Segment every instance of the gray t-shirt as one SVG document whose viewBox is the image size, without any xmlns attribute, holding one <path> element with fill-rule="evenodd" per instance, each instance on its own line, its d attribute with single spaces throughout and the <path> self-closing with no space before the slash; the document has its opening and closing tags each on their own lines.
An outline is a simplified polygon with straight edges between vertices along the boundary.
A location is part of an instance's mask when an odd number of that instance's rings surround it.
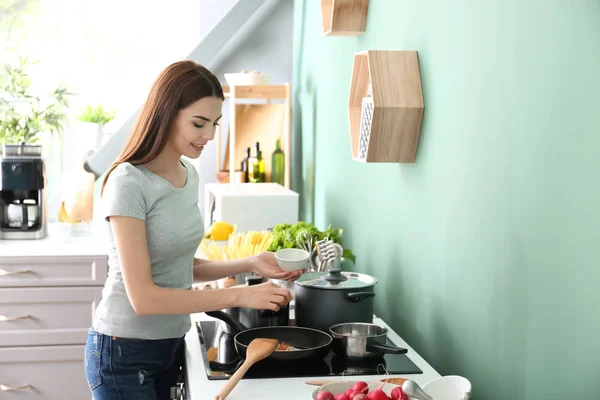
<svg viewBox="0 0 600 400">
<path fill-rule="evenodd" d="M 111 216 L 125 216 L 137 218 L 145 221 L 148 247 L 150 257 L 152 277 L 155 284 L 161 287 L 191 290 L 193 281 L 193 258 L 204 233 L 203 224 L 198 203 L 199 197 L 199 176 L 192 164 L 182 159 L 183 164 L 187 170 L 187 180 L 184 187 L 177 188 L 145 167 L 122 163 L 111 173 L 107 181 L 102 198 L 103 213 L 106 219 Z M 114 239 L 109 222 L 106 222 L 109 247 L 109 274 L 95 316 L 93 326 L 97 332 L 110 336 L 145 339 L 162 339 L 182 337 L 191 328 L 190 315 L 158 315 L 142 316 L 135 313 L 127 296 Z"/>
</svg>

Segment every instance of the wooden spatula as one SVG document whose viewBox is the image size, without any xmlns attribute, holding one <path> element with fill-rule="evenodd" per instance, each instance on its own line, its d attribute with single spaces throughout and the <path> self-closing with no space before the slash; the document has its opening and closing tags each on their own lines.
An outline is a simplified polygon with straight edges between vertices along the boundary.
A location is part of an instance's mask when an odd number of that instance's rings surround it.
<svg viewBox="0 0 600 400">
<path fill-rule="evenodd" d="M 279 343 L 276 339 L 257 338 L 257 339 L 252 340 L 247 349 L 246 354 L 246 359 L 242 365 L 226 383 L 221 389 L 219 393 L 215 396 L 214 400 L 225 400 L 231 392 L 243 377 L 250 367 L 257 362 L 263 360 L 275 351 Z"/>
</svg>

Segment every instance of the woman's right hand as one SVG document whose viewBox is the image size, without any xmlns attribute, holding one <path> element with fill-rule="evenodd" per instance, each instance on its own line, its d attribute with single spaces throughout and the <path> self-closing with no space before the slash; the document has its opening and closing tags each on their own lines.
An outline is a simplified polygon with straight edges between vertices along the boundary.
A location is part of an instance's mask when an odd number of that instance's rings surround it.
<svg viewBox="0 0 600 400">
<path fill-rule="evenodd" d="M 243 292 L 240 297 L 240 306 L 246 308 L 261 310 L 271 310 L 276 312 L 279 311 L 280 307 L 289 304 L 292 298 L 290 291 L 279 286 L 271 282 L 266 282 L 261 284 L 242 287 L 236 290 L 244 291 Z"/>
</svg>

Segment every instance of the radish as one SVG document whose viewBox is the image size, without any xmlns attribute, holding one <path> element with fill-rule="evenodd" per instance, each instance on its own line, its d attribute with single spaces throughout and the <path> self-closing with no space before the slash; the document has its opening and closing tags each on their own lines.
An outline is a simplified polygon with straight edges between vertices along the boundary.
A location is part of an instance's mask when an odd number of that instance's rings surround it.
<svg viewBox="0 0 600 400">
<path fill-rule="evenodd" d="M 345 394 L 339 394 L 335 395 L 335 400 L 350 400 L 349 397 Z"/>
<path fill-rule="evenodd" d="M 392 390 L 391 395 L 392 400 L 408 400 L 408 396 L 404 393 L 401 387 L 396 387 Z"/>
<path fill-rule="evenodd" d="M 368 396 L 367 395 L 362 393 L 359 393 L 350 399 L 353 400 L 369 400 Z"/>
<path fill-rule="evenodd" d="M 321 391 L 317 394 L 316 399 L 317 400 L 335 400 L 335 398 L 333 394 L 331 392 L 327 391 Z"/>
<path fill-rule="evenodd" d="M 352 399 L 353 398 L 353 394 L 355 393 L 354 389 L 352 387 L 345 391 L 346 397 L 347 395 L 349 399 Z"/>
<path fill-rule="evenodd" d="M 367 383 L 363 381 L 361 381 L 356 383 L 355 383 L 353 387 L 352 386 L 353 391 L 360 393 L 364 393 L 365 394 L 369 392 Z"/>
<path fill-rule="evenodd" d="M 368 398 L 372 400 L 387 400 L 389 399 L 386 393 L 384 392 L 380 389 L 379 389 L 369 393 Z"/>
</svg>

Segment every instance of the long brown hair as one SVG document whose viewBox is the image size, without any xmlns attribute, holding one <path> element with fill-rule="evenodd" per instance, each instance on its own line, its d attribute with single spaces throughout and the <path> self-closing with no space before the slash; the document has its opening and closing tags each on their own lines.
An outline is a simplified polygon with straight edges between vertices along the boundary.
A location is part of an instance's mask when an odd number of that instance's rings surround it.
<svg viewBox="0 0 600 400">
<path fill-rule="evenodd" d="M 126 162 L 136 165 L 148 163 L 157 157 L 165 147 L 174 120 L 179 110 L 185 108 L 204 97 L 216 97 L 224 100 L 223 89 L 217 77 L 206 68 L 190 60 L 186 60 L 172 63 L 162 71 L 154 83 L 130 136 L 121 153 L 108 169 L 102 184 L 101 192 L 102 194 L 110 173 L 120 164 Z"/>
</svg>

